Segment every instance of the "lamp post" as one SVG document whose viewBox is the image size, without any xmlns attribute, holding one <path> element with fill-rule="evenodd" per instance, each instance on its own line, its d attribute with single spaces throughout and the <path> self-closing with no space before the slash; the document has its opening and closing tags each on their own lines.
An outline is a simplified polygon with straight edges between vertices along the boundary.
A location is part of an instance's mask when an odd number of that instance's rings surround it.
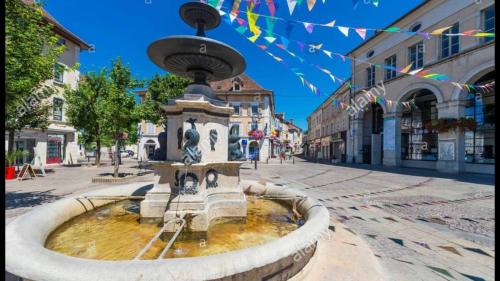
<svg viewBox="0 0 500 281">
<path fill-rule="evenodd" d="M 260 146 L 257 139 L 257 149 L 254 149 L 254 153 L 253 157 L 254 163 L 254 169 L 257 170 L 257 155 L 260 154 Z M 259 113 L 258 113 L 251 116 L 252 123 L 256 123 L 257 125 L 257 130 L 258 128 L 258 122 L 260 118 L 259 117 Z"/>
</svg>

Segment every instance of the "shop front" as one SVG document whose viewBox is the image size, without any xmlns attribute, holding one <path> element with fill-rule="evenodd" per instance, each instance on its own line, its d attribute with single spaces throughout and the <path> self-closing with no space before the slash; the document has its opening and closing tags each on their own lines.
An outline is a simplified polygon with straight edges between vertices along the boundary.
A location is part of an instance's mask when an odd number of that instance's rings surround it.
<svg viewBox="0 0 500 281">
<path fill-rule="evenodd" d="M 49 164 L 59 164 L 63 162 L 64 156 L 65 139 L 65 135 L 61 134 L 49 134 L 47 140 L 47 156 L 46 163 Z"/>
<path fill-rule="evenodd" d="M 346 161 L 346 135 L 347 135 L 346 131 L 341 131 L 343 132 L 338 132 L 333 134 L 332 137 L 332 162 L 335 163 L 345 163 Z"/>
</svg>

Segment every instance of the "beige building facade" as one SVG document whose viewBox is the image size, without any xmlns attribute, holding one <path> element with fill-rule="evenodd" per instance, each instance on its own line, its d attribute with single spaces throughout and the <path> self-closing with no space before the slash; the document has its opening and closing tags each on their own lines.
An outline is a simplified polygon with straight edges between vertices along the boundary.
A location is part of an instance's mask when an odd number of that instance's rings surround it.
<svg viewBox="0 0 500 281">
<path fill-rule="evenodd" d="M 165 132 L 163 126 L 153 123 L 147 120 L 142 120 L 138 125 L 138 130 L 139 136 L 137 146 L 137 159 L 142 161 L 153 160 L 155 159 L 155 154 L 160 147 L 159 138 L 158 138 L 160 133 Z M 143 102 L 145 98 L 147 90 L 142 90 L 140 91 L 136 91 L 136 93 L 139 97 L 141 102 Z"/>
<path fill-rule="evenodd" d="M 64 53 L 60 55 L 55 66 L 54 73 L 54 78 L 45 82 L 45 83 L 54 87 L 58 92 L 46 100 L 36 102 L 48 102 L 52 104 L 52 108 L 49 117 L 49 124 L 47 130 L 35 129 L 24 129 L 15 133 L 14 149 L 28 151 L 29 155 L 17 160 L 18 164 L 33 162 L 36 166 L 43 165 L 74 164 L 78 159 L 83 158 L 81 151 L 78 144 L 78 136 L 74 127 L 70 124 L 65 112 L 64 85 L 67 85 L 73 89 L 77 87 L 80 72 L 71 68 L 79 62 L 80 52 L 91 49 L 91 46 L 63 26 L 44 10 L 44 18 L 48 21 L 53 24 L 55 33 L 60 37 L 58 44 L 65 45 Z M 27 92 L 25 99 L 27 105 L 36 96 L 30 97 Z M 5 148 L 7 151 L 8 145 L 8 131 L 5 134 Z M 29 110 L 28 107 L 23 110 Z"/>
<path fill-rule="evenodd" d="M 346 54 L 354 58 L 351 64 L 351 79 L 355 89 L 350 89 L 349 105 L 358 104 L 366 90 L 377 89 L 376 93 L 385 99 L 376 103 L 369 103 L 361 110 L 348 110 L 350 119 L 347 137 L 347 161 L 377 165 L 425 168 L 450 173 L 473 172 L 494 174 L 495 150 L 495 89 L 483 90 L 466 89 L 450 83 L 482 85 L 493 83 L 495 70 L 494 56 L 495 38 L 452 35 L 474 30 L 494 33 L 494 1 L 449 0 L 443 1 L 425 1 L 387 27 L 394 26 L 417 33 L 411 36 L 402 33 L 380 32 Z M 310 125 L 309 143 L 317 141 L 326 124 L 316 119 L 325 114 L 326 109 L 321 112 L 317 110 L 309 117 Z M 455 126 L 439 129 L 436 124 L 451 121 L 473 122 L 473 126 Z M 420 77 L 426 73 L 437 73 L 448 76 L 442 81 Z M 386 67 L 391 66 L 399 70 L 409 65 L 416 75 L 407 75 Z M 426 38 L 425 34 L 441 28 L 446 28 L 441 35 L 431 35 Z M 411 106 L 402 106 L 402 102 L 411 102 Z"/>
<path fill-rule="evenodd" d="M 247 159 L 252 159 L 256 158 L 262 162 L 272 155 L 271 144 L 271 136 L 274 112 L 274 96 L 273 91 L 265 89 L 245 74 L 233 78 L 221 81 L 211 83 L 212 88 L 218 97 L 227 102 L 234 107 L 234 113 L 230 118 L 230 123 L 229 125 L 230 131 L 238 133 L 240 137 L 240 144 L 244 154 Z M 248 135 L 253 130 L 260 130 L 264 136 L 260 139 L 255 139 Z"/>
<path fill-rule="evenodd" d="M 321 104 L 308 118 L 308 128 L 307 145 L 305 145 L 305 156 L 335 162 L 347 162 L 347 146 L 349 123 L 349 117 L 347 113 L 344 109 L 334 106 L 333 99 L 339 100 L 345 103 L 349 103 L 349 89 L 345 82 Z"/>
</svg>

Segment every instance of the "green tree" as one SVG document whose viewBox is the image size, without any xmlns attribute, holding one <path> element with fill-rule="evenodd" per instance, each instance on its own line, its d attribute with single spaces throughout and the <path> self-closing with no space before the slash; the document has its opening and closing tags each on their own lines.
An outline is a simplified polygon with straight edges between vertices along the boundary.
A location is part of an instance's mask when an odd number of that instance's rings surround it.
<svg viewBox="0 0 500 281">
<path fill-rule="evenodd" d="M 177 76 L 168 74 L 164 75 L 155 74 L 148 83 L 147 93 L 144 100 L 139 107 L 140 117 L 145 120 L 147 120 L 158 125 L 162 125 L 166 131 L 166 123 L 167 119 L 164 111 L 162 110 L 161 105 L 165 105 L 169 99 L 177 98 L 182 94 L 190 82 L 190 80 Z"/>
<path fill-rule="evenodd" d="M 143 83 L 132 77 L 130 70 L 128 66 L 123 65 L 122 60 L 119 58 L 112 62 L 112 67 L 108 76 L 108 82 L 109 89 L 100 104 L 102 115 L 102 121 L 108 134 L 113 136 L 115 144 L 115 157 L 114 177 L 118 177 L 119 165 L 120 142 L 122 141 L 122 133 L 129 133 L 130 137 L 134 131 L 134 127 L 140 121 L 140 116 L 135 101 L 133 89 L 142 86 Z"/>
<path fill-rule="evenodd" d="M 104 134 L 106 133 L 104 129 L 105 125 L 104 121 L 101 117 L 106 109 L 101 104 L 108 93 L 110 89 L 109 82 L 106 75 L 105 69 L 98 72 L 92 72 L 86 73 L 80 81 L 78 87 L 74 90 L 67 87 L 65 91 L 66 107 L 66 115 L 74 127 L 82 132 L 81 135 L 83 143 L 88 147 L 88 145 L 95 142 L 95 147 L 97 151 L 95 162 L 96 166 L 100 165 L 102 139 Z"/>
<path fill-rule="evenodd" d="M 56 61 L 59 56 L 64 50 L 64 46 L 56 44 L 59 38 L 54 32 L 51 24 L 44 20 L 42 8 L 38 3 L 24 3 L 20 0 L 5 0 L 5 7 L 5 93 L 6 97 L 5 114 L 5 129 L 9 132 L 8 141 L 8 152 L 14 152 L 14 137 L 15 131 L 26 127 L 39 128 L 46 128 L 50 104 L 45 100 L 55 92 L 54 87 L 42 83 L 53 78 Z"/>
</svg>

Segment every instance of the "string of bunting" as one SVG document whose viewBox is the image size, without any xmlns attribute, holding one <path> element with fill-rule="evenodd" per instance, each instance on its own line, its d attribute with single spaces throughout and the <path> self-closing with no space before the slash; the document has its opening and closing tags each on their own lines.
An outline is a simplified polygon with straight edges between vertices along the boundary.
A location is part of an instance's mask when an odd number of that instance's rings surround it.
<svg viewBox="0 0 500 281">
<path fill-rule="evenodd" d="M 305 30 L 310 34 L 314 31 L 314 27 L 317 26 L 329 28 L 335 28 L 345 36 L 349 37 L 350 31 L 353 31 L 365 40 L 368 31 L 375 32 L 404 33 L 411 36 L 416 35 L 420 36 L 427 40 L 428 40 L 433 36 L 457 36 L 480 37 L 495 37 L 495 33 L 487 32 L 477 29 L 473 29 L 457 33 L 444 33 L 453 26 L 440 27 L 430 32 L 413 31 L 395 26 L 384 28 L 353 27 L 336 25 L 336 20 L 333 20 L 326 23 L 318 23 L 287 19 L 275 16 L 276 9 L 273 1 L 266 1 L 266 3 L 271 3 L 267 6 L 269 7 L 270 15 L 261 14 L 254 12 L 256 6 L 251 1 L 247 7 L 247 11 L 239 11 L 239 5 L 242 0 L 234 0 L 233 6 L 231 8 L 224 6 L 217 8 L 219 6 L 211 5 L 218 9 L 221 15 L 229 13 L 231 22 L 234 21 L 240 12 L 249 15 L 257 20 L 258 17 L 266 18 L 266 23 L 280 21 L 285 23 L 288 29 L 293 28 L 292 23 L 296 23 L 304 26 Z M 253 6 L 253 8 L 248 8 Z"/>
<path fill-rule="evenodd" d="M 308 46 L 322 52 L 322 53 L 330 58 L 334 55 L 340 58 L 345 62 L 347 59 L 375 66 L 375 67 L 382 68 L 398 72 L 404 74 L 411 75 L 427 79 L 443 81 L 448 81 L 448 76 L 436 73 L 429 73 L 430 71 L 422 68 L 413 70 L 411 70 L 412 64 L 407 66 L 398 68 L 388 65 L 374 64 L 362 59 L 358 59 L 325 49 L 321 49 L 323 44 L 314 45 L 310 44 Z M 266 50 L 270 43 L 285 51 L 290 55 L 298 59 L 304 63 L 304 59 L 291 52 L 288 48 L 290 42 L 294 42 L 298 45 L 300 50 L 304 52 L 305 43 L 303 42 L 287 38 L 284 36 L 268 30 L 267 34 L 264 38 L 266 42 L 257 46 L 263 50 Z M 483 92 L 493 89 L 494 83 L 486 85 L 461 84 L 456 82 L 449 82 L 453 85 L 471 92 L 472 90 L 476 91 L 479 89 Z M 240 18 L 236 18 L 238 23 L 240 25 L 236 30 L 243 35 L 246 30 L 247 21 Z M 334 82 L 338 81 L 344 83 L 345 81 L 337 78 L 328 70 L 318 65 L 314 65 L 314 66 L 331 77 Z M 248 38 L 254 44 L 261 34 L 260 30 L 252 36 Z M 273 35 L 279 36 L 282 44 L 275 43 L 278 38 L 271 35 Z M 250 22 L 247 23 L 250 27 Z M 358 87 L 361 88 L 368 88 L 366 87 Z M 383 101 L 383 97 L 380 97 Z"/>
</svg>

